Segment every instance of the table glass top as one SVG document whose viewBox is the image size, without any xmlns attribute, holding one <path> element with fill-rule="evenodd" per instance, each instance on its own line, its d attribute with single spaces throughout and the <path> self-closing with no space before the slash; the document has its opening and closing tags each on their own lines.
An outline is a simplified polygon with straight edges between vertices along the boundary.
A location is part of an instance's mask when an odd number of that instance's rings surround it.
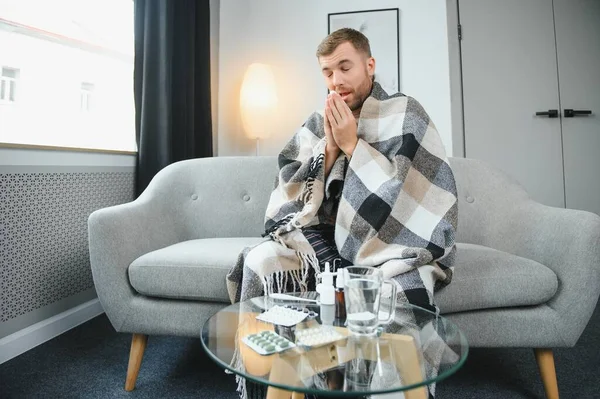
<svg viewBox="0 0 600 399">
<path fill-rule="evenodd" d="M 350 334 L 346 328 L 344 319 L 335 317 L 335 306 L 260 297 L 227 306 L 211 317 L 204 325 L 201 332 L 201 341 L 208 354 L 223 367 L 250 380 L 289 391 L 318 394 L 327 392 L 327 396 L 344 397 L 403 391 L 421 387 L 412 392 L 424 391 L 424 386 L 444 379 L 459 369 L 467 358 L 468 345 L 464 334 L 450 321 L 424 309 L 410 305 L 396 305 L 394 321 L 386 325 L 377 336 L 363 337 Z M 244 342 L 251 336 L 264 331 L 273 331 L 297 345 L 281 352 L 262 356 Z M 303 321 L 291 327 L 286 327 L 257 320 L 256 316 L 278 305 L 283 306 L 293 306 L 313 313 Z M 319 326 L 326 327 L 334 334 L 339 333 L 337 341 L 323 345 L 301 345 L 297 338 L 303 336 L 302 330 Z"/>
</svg>

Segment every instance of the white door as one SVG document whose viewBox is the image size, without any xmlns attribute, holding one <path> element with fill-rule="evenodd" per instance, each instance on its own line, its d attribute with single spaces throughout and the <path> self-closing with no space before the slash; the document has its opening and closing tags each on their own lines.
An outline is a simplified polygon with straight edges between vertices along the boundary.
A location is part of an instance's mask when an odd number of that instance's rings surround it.
<svg viewBox="0 0 600 399">
<path fill-rule="evenodd" d="M 568 208 L 582 209 L 600 214 L 600 0 L 554 0 L 555 12 L 555 21 L 558 58 L 561 105 L 563 109 L 562 125 L 566 202 Z M 564 117 L 564 111 L 569 109 L 577 111 L 591 111 L 592 115 L 577 114 L 572 117 Z"/>
<path fill-rule="evenodd" d="M 560 118 L 550 118 L 546 116 L 536 116 L 537 111 L 560 110 L 558 90 L 558 81 L 552 0 L 459 0 L 460 23 L 462 27 L 461 47 L 464 103 L 465 157 L 484 160 L 502 169 L 522 184 L 534 199 L 547 205 L 565 207 Z"/>
</svg>

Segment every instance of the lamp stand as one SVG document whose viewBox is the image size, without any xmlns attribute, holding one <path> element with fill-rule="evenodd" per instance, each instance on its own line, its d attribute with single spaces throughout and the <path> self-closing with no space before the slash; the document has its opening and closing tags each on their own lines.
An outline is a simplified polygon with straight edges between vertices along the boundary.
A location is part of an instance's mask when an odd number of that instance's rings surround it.
<svg viewBox="0 0 600 399">
<path fill-rule="evenodd" d="M 259 156 L 259 138 L 256 138 L 256 156 Z"/>
</svg>

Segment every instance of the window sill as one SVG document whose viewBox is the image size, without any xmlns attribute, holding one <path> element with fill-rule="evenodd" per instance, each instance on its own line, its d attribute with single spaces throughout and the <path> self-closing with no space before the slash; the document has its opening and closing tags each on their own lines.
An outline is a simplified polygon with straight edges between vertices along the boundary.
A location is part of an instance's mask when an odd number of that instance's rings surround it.
<svg viewBox="0 0 600 399">
<path fill-rule="evenodd" d="M 137 155 L 137 151 L 114 150 L 89 148 L 69 147 L 42 145 L 27 144 L 7 143 L 0 142 L 0 148 L 25 149 L 59 151 L 79 152 L 90 153 L 112 154 L 125 155 Z"/>
</svg>

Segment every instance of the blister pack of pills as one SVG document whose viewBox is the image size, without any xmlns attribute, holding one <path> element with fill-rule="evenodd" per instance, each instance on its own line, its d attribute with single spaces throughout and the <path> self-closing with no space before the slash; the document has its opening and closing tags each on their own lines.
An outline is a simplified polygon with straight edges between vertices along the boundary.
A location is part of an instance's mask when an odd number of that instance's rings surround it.
<svg viewBox="0 0 600 399">
<path fill-rule="evenodd" d="M 288 327 L 293 326 L 303 321 L 307 317 L 309 316 L 309 313 L 290 308 L 285 307 L 277 305 L 273 307 L 267 311 L 257 316 L 256 315 L 256 319 L 278 325 L 286 326 Z"/>
<path fill-rule="evenodd" d="M 294 343 L 278 334 L 273 331 L 262 331 L 262 332 L 244 337 L 242 341 L 252 349 L 262 355 L 268 355 L 287 350 L 296 346 Z"/>
<path fill-rule="evenodd" d="M 300 312 L 306 313 L 307 314 L 309 319 L 316 318 L 318 315 L 318 313 L 305 307 L 303 307 L 292 305 L 286 305 L 283 307 L 290 309 Z"/>
<path fill-rule="evenodd" d="M 314 348 L 338 341 L 347 337 L 345 336 L 329 326 L 318 325 L 318 326 L 305 329 L 298 329 L 295 331 L 296 343 L 298 346 L 308 348 Z"/>
</svg>

